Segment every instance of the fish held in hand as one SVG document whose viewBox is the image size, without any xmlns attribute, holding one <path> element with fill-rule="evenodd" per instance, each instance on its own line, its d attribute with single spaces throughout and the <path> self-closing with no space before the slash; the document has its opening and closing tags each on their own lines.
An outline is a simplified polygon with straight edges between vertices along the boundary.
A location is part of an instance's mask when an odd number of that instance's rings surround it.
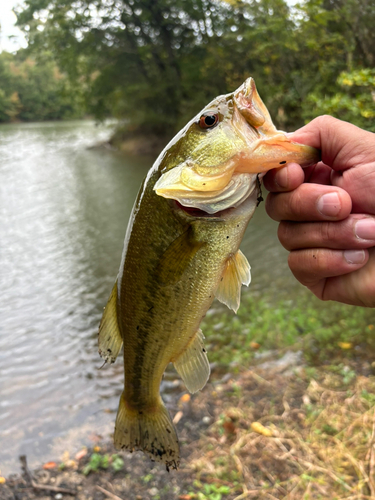
<svg viewBox="0 0 375 500">
<path fill-rule="evenodd" d="M 239 247 L 248 223 L 256 209 L 259 192 L 259 177 L 268 170 L 293 161 L 305 166 L 319 162 L 319 152 L 311 147 L 291 142 L 287 136 L 275 128 L 267 109 L 258 95 L 253 78 L 249 79 L 234 92 L 215 99 L 181 130 L 162 152 L 148 173 L 138 194 L 127 229 L 121 266 L 99 328 L 99 352 L 106 362 L 114 363 L 123 343 L 125 380 L 116 420 L 114 439 L 115 447 L 129 451 L 142 450 L 154 460 L 163 462 L 167 468 L 177 468 L 180 460 L 177 434 L 159 391 L 163 373 L 171 361 L 192 394 L 203 388 L 209 378 L 210 368 L 199 325 L 215 297 L 236 312 L 240 303 L 241 286 L 250 284 L 250 266 Z"/>
</svg>

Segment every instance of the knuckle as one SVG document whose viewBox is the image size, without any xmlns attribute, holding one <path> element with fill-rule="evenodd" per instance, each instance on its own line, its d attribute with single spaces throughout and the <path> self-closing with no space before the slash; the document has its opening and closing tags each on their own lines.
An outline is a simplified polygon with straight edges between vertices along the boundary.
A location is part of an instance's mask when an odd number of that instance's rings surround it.
<svg viewBox="0 0 375 500">
<path fill-rule="evenodd" d="M 294 224 L 290 222 L 285 221 L 281 221 L 281 222 L 278 227 L 278 237 L 280 242 L 285 249 L 289 250 L 289 251 L 293 249 L 293 243 L 295 235 L 294 232 Z"/>
<path fill-rule="evenodd" d="M 290 193 L 289 197 L 285 199 L 285 210 L 289 215 L 292 220 L 296 218 L 299 219 L 303 217 L 305 204 L 305 201 L 300 189 L 296 189 Z"/>
<path fill-rule="evenodd" d="M 323 223 L 319 224 L 319 241 L 323 243 L 330 243 L 336 240 L 336 228 L 333 223 L 326 222 L 328 223 Z"/>
<path fill-rule="evenodd" d="M 338 121 L 337 119 L 329 115 L 325 114 L 318 117 L 313 120 L 318 126 L 324 130 L 329 127 L 335 126 Z"/>
</svg>

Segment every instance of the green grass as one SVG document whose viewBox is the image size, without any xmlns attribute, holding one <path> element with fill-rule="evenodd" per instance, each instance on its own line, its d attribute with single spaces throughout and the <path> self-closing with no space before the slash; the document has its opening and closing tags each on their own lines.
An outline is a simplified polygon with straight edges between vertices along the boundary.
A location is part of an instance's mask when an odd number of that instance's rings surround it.
<svg viewBox="0 0 375 500">
<path fill-rule="evenodd" d="M 259 345 L 259 350 L 281 350 L 293 346 L 303 351 L 306 361 L 311 364 L 321 364 L 338 356 L 342 358 L 358 357 L 363 353 L 367 358 L 375 353 L 375 315 L 373 310 L 331 302 L 322 302 L 303 290 L 299 297 L 288 300 L 265 295 L 258 296 L 250 291 L 242 293 L 241 306 L 237 315 L 217 304 L 214 307 L 220 310 L 206 317 L 202 324 L 202 329 L 206 338 L 210 361 L 233 367 L 248 364 L 253 357 Z"/>
</svg>

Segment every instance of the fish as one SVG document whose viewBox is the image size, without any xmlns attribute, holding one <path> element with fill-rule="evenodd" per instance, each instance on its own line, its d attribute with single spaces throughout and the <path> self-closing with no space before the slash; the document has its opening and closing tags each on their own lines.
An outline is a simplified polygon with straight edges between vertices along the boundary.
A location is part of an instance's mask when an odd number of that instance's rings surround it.
<svg viewBox="0 0 375 500">
<path fill-rule="evenodd" d="M 154 461 L 164 463 L 167 469 L 178 469 L 180 459 L 178 436 L 160 394 L 160 386 L 166 366 L 172 362 L 190 394 L 204 387 L 211 373 L 200 324 L 215 297 L 236 313 L 240 304 L 241 286 L 251 284 L 250 265 L 239 247 L 247 226 L 258 204 L 261 178 L 268 170 L 294 161 L 305 167 L 319 162 L 319 151 L 309 146 L 293 143 L 285 133 L 276 129 L 268 111 L 257 91 L 254 80 L 251 76 L 234 92 L 217 97 L 193 118 L 167 145 L 148 172 L 137 196 L 127 228 L 120 269 L 99 327 L 99 353 L 107 363 L 114 363 L 123 345 L 125 379 L 115 423 L 114 442 L 116 448 L 130 451 L 141 450 Z"/>
</svg>

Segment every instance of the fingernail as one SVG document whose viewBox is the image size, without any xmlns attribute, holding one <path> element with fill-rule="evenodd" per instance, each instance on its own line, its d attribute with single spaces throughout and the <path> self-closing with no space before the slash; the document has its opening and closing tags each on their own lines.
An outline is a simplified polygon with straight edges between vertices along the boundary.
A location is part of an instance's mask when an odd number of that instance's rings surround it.
<svg viewBox="0 0 375 500">
<path fill-rule="evenodd" d="M 355 234 L 358 238 L 368 240 L 375 240 L 375 220 L 373 219 L 363 219 L 358 221 L 357 221 L 355 225 Z"/>
<path fill-rule="evenodd" d="M 345 260 L 350 264 L 360 264 L 364 262 L 365 258 L 365 254 L 364 250 L 345 250 L 344 253 Z"/>
<path fill-rule="evenodd" d="M 287 168 L 283 168 L 279 169 L 275 177 L 275 181 L 278 186 L 282 188 L 287 188 L 288 186 L 288 173 Z"/>
<path fill-rule="evenodd" d="M 318 201 L 317 206 L 318 211 L 323 215 L 332 217 L 338 215 L 339 211 L 340 213 L 341 205 L 340 200 L 338 194 L 334 192 L 322 195 Z"/>
</svg>

